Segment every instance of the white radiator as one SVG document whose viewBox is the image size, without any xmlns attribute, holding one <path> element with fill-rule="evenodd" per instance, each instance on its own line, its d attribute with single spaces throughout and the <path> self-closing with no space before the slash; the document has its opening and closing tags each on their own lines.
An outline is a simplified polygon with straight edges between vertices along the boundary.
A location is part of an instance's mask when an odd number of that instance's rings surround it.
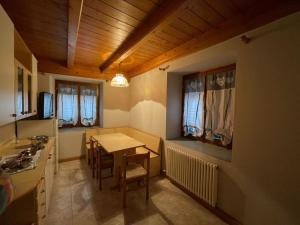
<svg viewBox="0 0 300 225">
<path fill-rule="evenodd" d="M 215 207 L 217 199 L 217 186 L 218 174 L 217 165 L 203 160 L 196 155 L 192 154 L 189 152 L 180 148 L 181 147 L 171 145 L 167 145 L 166 150 L 166 162 L 167 176 L 176 182 L 181 185 L 201 199 L 207 202 L 211 206 Z"/>
</svg>

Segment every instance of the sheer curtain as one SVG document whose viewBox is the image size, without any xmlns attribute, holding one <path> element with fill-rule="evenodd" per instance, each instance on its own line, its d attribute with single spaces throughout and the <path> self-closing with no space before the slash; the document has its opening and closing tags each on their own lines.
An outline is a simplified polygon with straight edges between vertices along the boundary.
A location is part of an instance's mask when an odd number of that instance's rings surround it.
<svg viewBox="0 0 300 225">
<path fill-rule="evenodd" d="M 193 135 L 191 136 L 198 137 L 202 136 L 204 128 L 204 94 L 205 80 L 204 76 L 200 76 L 193 79 L 186 79 L 184 82 L 184 103 L 183 122 L 183 126 L 184 136 Z"/>
<path fill-rule="evenodd" d="M 71 125 L 75 126 L 77 124 L 78 120 L 78 90 L 76 85 L 64 84 L 59 84 L 58 87 L 58 94 L 57 98 L 58 106 L 57 110 L 59 127 L 61 127 L 64 125 Z"/>
<path fill-rule="evenodd" d="M 96 109 L 97 103 L 97 88 L 93 87 L 80 86 L 80 104 L 81 106 L 80 111 L 81 121 L 82 125 L 87 126 L 91 126 L 95 125 L 97 116 L 96 114 L 97 112 L 97 107 Z"/>
<path fill-rule="evenodd" d="M 219 72 L 214 72 L 207 75 L 206 80 L 206 85 L 207 89 L 206 96 L 206 109 L 205 138 L 209 140 L 220 140 L 223 145 L 228 145 L 232 141 L 233 131 L 234 106 L 235 84 L 235 70 L 229 70 L 231 71 Z"/>
</svg>

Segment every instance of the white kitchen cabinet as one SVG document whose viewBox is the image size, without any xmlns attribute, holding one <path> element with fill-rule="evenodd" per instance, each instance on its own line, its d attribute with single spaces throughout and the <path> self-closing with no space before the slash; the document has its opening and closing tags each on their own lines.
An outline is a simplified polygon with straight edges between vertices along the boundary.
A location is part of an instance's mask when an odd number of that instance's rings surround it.
<svg viewBox="0 0 300 225">
<path fill-rule="evenodd" d="M 32 90 L 31 88 L 32 96 L 32 113 L 35 114 L 37 113 L 37 106 L 38 90 L 37 92 L 38 86 L 38 75 L 37 64 L 38 62 L 36 58 L 32 55 L 32 74 L 31 72 L 32 80 Z"/>
<path fill-rule="evenodd" d="M 51 196 L 53 184 L 55 167 L 55 145 L 53 145 L 52 147 L 51 145 L 51 150 L 50 150 L 47 162 L 45 169 L 45 179 L 46 185 L 45 183 L 46 189 L 46 211 L 48 211 L 50 203 Z"/>
<path fill-rule="evenodd" d="M 15 79 L 14 72 L 14 26 L 12 22 L 0 4 L 0 25 L 1 29 L 0 42 L 0 126 L 7 124 L 15 120 L 14 116 L 15 112 L 15 104 L 14 97 L 15 99 L 14 77 Z"/>
<path fill-rule="evenodd" d="M 49 137 L 49 140 L 42 151 L 37 163 L 37 167 L 31 170 L 24 171 L 16 174 L 11 175 L 11 179 L 14 184 L 15 192 L 14 200 L 5 211 L 5 212 L 0 215 L 0 225 L 45 225 L 47 218 L 47 211 L 49 206 L 54 178 L 54 172 L 56 155 L 55 142 L 55 137 Z M 27 139 L 23 139 L 22 141 L 26 140 L 24 143 L 28 143 Z M 12 149 L 16 148 L 15 144 Z M 16 212 L 18 212 L 18 216 L 16 216 Z"/>
<path fill-rule="evenodd" d="M 17 60 L 15 60 L 15 94 L 16 114 L 16 118 L 17 120 L 32 116 L 36 114 L 37 110 L 37 76 L 34 76 L 32 72 L 31 72 L 22 64 Z"/>
</svg>

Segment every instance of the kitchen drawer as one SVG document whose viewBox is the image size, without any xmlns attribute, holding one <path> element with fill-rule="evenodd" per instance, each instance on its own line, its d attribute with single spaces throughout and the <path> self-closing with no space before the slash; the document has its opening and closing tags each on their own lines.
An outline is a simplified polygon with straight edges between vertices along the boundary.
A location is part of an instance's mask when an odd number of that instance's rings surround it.
<svg viewBox="0 0 300 225">
<path fill-rule="evenodd" d="M 45 207 L 46 209 L 46 194 L 43 194 L 39 195 L 39 198 L 37 198 L 36 203 L 36 209 L 37 213 L 38 213 L 44 210 Z"/>
<path fill-rule="evenodd" d="M 45 176 L 43 176 L 40 180 L 37 186 L 37 192 L 40 192 L 41 190 L 45 190 Z"/>
<path fill-rule="evenodd" d="M 38 212 L 37 216 L 38 220 L 37 218 L 38 225 L 45 225 L 46 223 L 46 207 L 44 207 L 44 209 L 42 211 Z"/>
<path fill-rule="evenodd" d="M 46 194 L 46 188 L 45 181 L 45 177 L 42 177 L 36 188 L 36 198 L 39 202 L 39 200 L 41 197 L 41 196 Z"/>
</svg>

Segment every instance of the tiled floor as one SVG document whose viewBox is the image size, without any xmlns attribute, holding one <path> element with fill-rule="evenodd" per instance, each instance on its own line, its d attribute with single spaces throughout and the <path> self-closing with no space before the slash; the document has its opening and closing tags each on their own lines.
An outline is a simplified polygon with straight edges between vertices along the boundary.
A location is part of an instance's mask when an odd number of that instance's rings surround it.
<svg viewBox="0 0 300 225">
<path fill-rule="evenodd" d="M 173 185 L 165 178 L 155 178 L 151 179 L 150 188 L 150 198 L 148 202 L 145 201 L 145 189 L 141 188 L 137 190 L 128 192 L 127 207 L 124 211 L 121 202 L 121 193 L 116 190 L 109 190 L 112 183 L 112 179 L 104 179 L 103 190 L 99 191 L 96 181 L 92 179 L 89 168 L 84 161 L 77 160 L 60 164 L 60 171 L 55 177 L 53 190 L 49 212 L 47 219 L 47 225 L 96 225 L 100 224 L 107 225 L 153 225 L 167 224 L 170 225 L 224 225 L 226 224 L 216 217 L 183 192 Z"/>
</svg>

